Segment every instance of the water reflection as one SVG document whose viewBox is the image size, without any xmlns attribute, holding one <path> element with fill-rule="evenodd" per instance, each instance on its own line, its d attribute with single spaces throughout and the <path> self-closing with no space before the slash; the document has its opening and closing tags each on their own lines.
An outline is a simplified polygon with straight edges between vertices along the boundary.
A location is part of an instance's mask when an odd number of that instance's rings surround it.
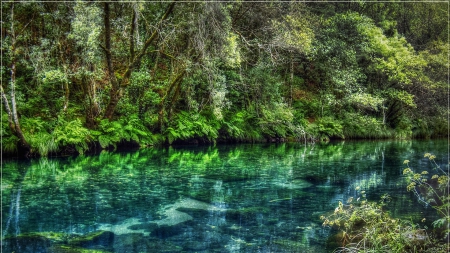
<svg viewBox="0 0 450 253">
<path fill-rule="evenodd" d="M 447 141 L 417 141 L 387 142 L 368 142 L 336 143 L 325 145 L 305 146 L 300 144 L 248 145 L 146 149 L 130 153 L 105 153 L 95 156 L 24 161 L 10 161 L 3 164 L 2 190 L 3 194 L 3 231 L 2 249 L 6 252 L 65 252 L 69 249 L 95 249 L 104 252 L 146 252 L 151 251 L 182 252 L 328 252 L 325 242 L 329 231 L 321 226 L 319 216 L 335 209 L 337 201 L 356 201 L 363 196 L 377 201 L 383 193 L 388 193 L 394 198 L 389 207 L 394 215 L 419 219 L 434 211 L 417 208 L 417 202 L 406 190 L 402 180 L 403 160 L 410 159 L 412 166 L 427 167 L 423 157 L 424 152 L 432 152 L 438 157 L 446 157 Z"/>
</svg>

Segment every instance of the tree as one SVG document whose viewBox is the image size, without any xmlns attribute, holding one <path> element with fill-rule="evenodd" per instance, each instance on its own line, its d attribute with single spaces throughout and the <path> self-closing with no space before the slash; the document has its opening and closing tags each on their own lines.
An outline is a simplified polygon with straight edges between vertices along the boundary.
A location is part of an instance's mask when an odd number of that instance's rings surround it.
<svg viewBox="0 0 450 253">
<path fill-rule="evenodd" d="M 123 88 L 129 84 L 129 80 L 132 72 L 141 61 L 146 52 L 149 47 L 157 37 L 159 33 L 159 30 L 164 20 L 166 20 L 172 12 L 176 2 L 172 1 L 168 6 L 164 14 L 160 19 L 154 30 L 145 42 L 141 49 L 136 54 L 133 45 L 133 33 L 135 29 L 135 14 L 132 15 L 132 33 L 130 36 L 130 62 L 126 67 L 126 69 L 123 74 L 119 74 L 121 79 L 116 78 L 116 74 L 112 58 L 111 45 L 111 35 L 110 12 L 110 3 L 104 3 L 104 16 L 105 38 L 105 45 L 103 48 L 105 53 L 109 76 L 111 85 L 109 102 L 105 110 L 104 118 L 111 119 L 118 103 L 123 94 Z"/>
<path fill-rule="evenodd" d="M 17 38 L 25 27 L 22 28 L 22 31 L 16 32 L 15 27 L 14 10 L 15 4 L 13 3 L 11 4 L 10 29 L 8 32 L 10 39 L 10 56 L 10 81 L 9 94 L 10 92 L 9 100 L 5 93 L 3 86 L 0 86 L 1 90 L 1 95 L 8 117 L 9 126 L 14 135 L 16 135 L 19 139 L 20 147 L 24 152 L 28 153 L 30 150 L 30 146 L 25 137 L 20 126 L 20 123 L 17 109 L 16 94 L 16 73 L 17 45 Z M 8 105 L 11 103 L 11 106 Z"/>
</svg>

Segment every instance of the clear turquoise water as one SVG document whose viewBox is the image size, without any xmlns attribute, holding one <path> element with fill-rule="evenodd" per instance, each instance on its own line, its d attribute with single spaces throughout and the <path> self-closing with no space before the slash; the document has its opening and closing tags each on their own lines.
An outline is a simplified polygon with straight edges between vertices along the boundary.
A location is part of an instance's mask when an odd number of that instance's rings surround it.
<svg viewBox="0 0 450 253">
<path fill-rule="evenodd" d="M 311 145 L 293 144 L 220 145 L 213 147 L 150 148 L 126 153 L 104 153 L 94 156 L 39 159 L 24 161 L 5 161 L 2 165 L 2 252 L 84 252 L 131 252 L 329 252 L 333 250 L 326 242 L 331 232 L 329 228 L 322 227 L 319 217 L 333 211 L 339 201 L 345 202 L 349 197 L 361 197 L 360 190 L 365 190 L 369 200 L 377 201 L 386 192 L 393 197 L 387 208 L 393 216 L 411 219 L 417 222 L 424 217 L 434 218 L 434 210 L 421 206 L 412 194 L 406 191 L 406 183 L 402 175 L 404 160 L 410 160 L 411 169 L 432 169 L 423 153 L 432 152 L 444 169 L 448 163 L 448 140 L 427 141 L 405 141 L 343 142 Z"/>
</svg>

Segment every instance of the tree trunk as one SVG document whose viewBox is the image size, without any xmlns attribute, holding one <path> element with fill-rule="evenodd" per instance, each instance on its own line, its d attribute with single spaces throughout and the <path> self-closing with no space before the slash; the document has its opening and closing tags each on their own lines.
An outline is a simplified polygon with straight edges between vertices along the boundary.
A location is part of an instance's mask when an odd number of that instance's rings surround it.
<svg viewBox="0 0 450 253">
<path fill-rule="evenodd" d="M 15 134 L 15 128 L 14 123 L 12 117 L 12 112 L 10 108 L 8 99 L 5 93 L 4 92 L 3 86 L 0 85 L 1 91 L 1 95 L 5 108 L 6 111 L 8 116 L 8 121 L 9 127 L 13 134 Z"/>
<path fill-rule="evenodd" d="M 11 11 L 11 69 L 10 93 L 11 109 L 8 116 L 12 118 L 14 125 L 14 134 L 19 138 L 20 142 L 19 149 L 24 151 L 25 153 L 29 153 L 31 149 L 30 146 L 26 140 L 20 127 L 15 96 L 15 92 L 16 70 L 16 50 L 15 46 L 16 40 L 14 30 L 14 4 L 12 4 Z M 7 97 L 3 92 L 2 96 Z M 6 100 L 5 103 L 9 103 Z"/>
<path fill-rule="evenodd" d="M 109 3 L 105 1 L 104 6 L 104 14 L 105 36 L 105 51 L 110 82 L 111 82 L 110 100 L 106 108 L 104 118 L 111 119 L 115 109 L 119 100 L 119 88 L 120 90 L 119 84 L 115 76 L 114 67 L 112 63 L 111 46 L 110 42 L 111 40 L 111 33 L 110 18 Z"/>
<path fill-rule="evenodd" d="M 293 100 L 293 91 L 294 73 L 294 63 L 292 54 L 291 52 L 290 59 L 290 76 L 289 89 L 290 89 L 289 93 L 290 98 L 289 99 L 289 106 L 292 106 Z"/>
<path fill-rule="evenodd" d="M 132 60 L 129 64 L 126 70 L 120 83 L 118 81 L 115 77 L 114 66 L 112 65 L 111 44 L 110 45 L 111 37 L 111 32 L 109 8 L 109 3 L 105 2 L 104 7 L 104 14 L 105 36 L 105 45 L 104 49 L 106 54 L 106 58 L 107 62 L 109 75 L 111 83 L 110 98 L 109 102 L 105 110 L 104 118 L 111 119 L 114 113 L 116 107 L 122 95 L 122 88 L 128 85 L 131 74 L 133 70 L 136 66 L 140 64 L 142 58 L 145 54 L 148 48 L 153 42 L 158 35 L 158 30 L 164 20 L 167 19 L 170 14 L 173 10 L 176 1 L 173 1 L 168 7 L 165 13 L 160 20 L 155 30 L 149 38 L 145 41 L 144 45 L 138 54 L 135 53 L 134 49 L 129 48 L 133 55 L 136 54 Z M 132 35 L 129 39 L 133 39 Z M 133 15 L 132 19 L 136 18 Z M 130 40 L 130 44 L 132 43 Z"/>
<path fill-rule="evenodd" d="M 70 90 L 69 89 L 69 77 L 68 73 L 67 66 L 64 59 L 63 50 L 60 42 L 59 44 L 61 63 L 63 67 L 66 79 L 64 83 L 64 101 L 63 112 L 66 112 L 68 107 L 69 101 Z"/>
<path fill-rule="evenodd" d="M 180 86 L 180 84 L 187 70 L 183 70 L 172 82 L 163 98 L 162 96 L 162 98 L 160 104 L 160 110 L 158 114 L 158 119 L 159 123 L 160 133 L 163 133 L 165 129 L 164 125 L 164 121 L 163 121 L 166 109 L 165 104 L 165 102 L 167 98 L 175 87 L 178 85 Z M 175 102 L 173 98 L 169 107 L 169 108 L 173 108 L 172 107 Z M 177 92 L 178 88 L 178 86 L 173 97 L 174 98 Z"/>
</svg>

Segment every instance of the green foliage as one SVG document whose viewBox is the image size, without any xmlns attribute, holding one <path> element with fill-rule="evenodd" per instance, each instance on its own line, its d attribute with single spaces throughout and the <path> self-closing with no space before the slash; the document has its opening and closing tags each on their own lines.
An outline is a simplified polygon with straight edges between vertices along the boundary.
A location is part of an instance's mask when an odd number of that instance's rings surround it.
<svg viewBox="0 0 450 253">
<path fill-rule="evenodd" d="M 137 115 L 132 115 L 128 118 L 123 118 L 117 121 L 110 121 L 107 119 L 102 120 L 99 125 L 99 131 L 94 131 L 93 135 L 97 137 L 100 144 L 102 148 L 108 148 L 111 144 L 116 150 L 117 144 L 123 141 L 131 142 L 132 141 L 142 146 L 144 146 L 152 144 L 151 134 L 149 134 L 145 127 L 142 124 Z"/>
<path fill-rule="evenodd" d="M 387 95 L 392 99 L 400 101 L 405 105 L 410 107 L 415 108 L 416 106 L 414 100 L 414 95 L 410 94 L 407 92 L 403 90 L 400 90 L 390 89 L 386 91 Z"/>
<path fill-rule="evenodd" d="M 275 40 L 281 47 L 289 49 L 295 49 L 302 53 L 307 53 L 311 52 L 312 48 L 312 43 L 314 39 L 314 32 L 310 20 L 308 20 L 309 16 L 304 13 L 293 13 L 284 16 L 281 21 L 275 20 L 272 21 L 273 28 L 278 34 L 275 39 Z"/>
<path fill-rule="evenodd" d="M 368 93 L 355 93 L 349 96 L 349 102 L 355 106 L 356 108 L 360 108 L 361 110 L 374 111 L 378 111 L 383 107 L 384 99 L 378 96 L 373 95 Z"/>
<path fill-rule="evenodd" d="M 392 137 L 392 134 L 380 120 L 370 116 L 365 115 L 361 115 L 357 113 L 346 113 L 344 117 L 342 125 L 343 127 L 343 135 L 347 138 L 353 139 L 354 138 L 370 138 L 368 139 L 377 138 L 388 138 Z"/>
<path fill-rule="evenodd" d="M 400 139 L 408 139 L 412 137 L 412 124 L 408 118 L 403 116 L 404 117 L 401 117 L 395 129 L 395 138 Z"/>
<path fill-rule="evenodd" d="M 93 63 L 99 61 L 99 57 L 100 53 L 97 49 L 99 44 L 98 45 L 99 38 L 102 28 L 101 26 L 102 22 L 102 16 L 100 9 L 95 5 L 89 5 L 81 1 L 76 1 L 74 8 L 74 16 L 71 23 L 71 27 L 72 29 L 68 36 L 69 39 L 73 39 L 78 47 L 82 50 L 83 58 L 83 63 Z"/>
<path fill-rule="evenodd" d="M 232 115 L 228 118 L 230 119 L 225 118 L 222 123 L 223 127 L 225 130 L 228 136 L 239 140 L 243 140 L 245 135 L 244 126 L 245 128 L 245 118 L 246 112 L 244 111 L 240 111 Z"/>
<path fill-rule="evenodd" d="M 405 160 L 404 163 L 408 167 L 403 170 L 403 174 L 406 175 L 408 182 L 407 190 L 414 192 L 419 201 L 427 206 L 430 206 L 437 211 L 441 218 L 433 222 L 434 226 L 442 229 L 445 237 L 450 236 L 450 230 L 449 226 L 450 222 L 450 214 L 448 211 L 450 207 L 450 180 L 448 171 L 444 170 L 435 162 L 436 156 L 429 153 L 427 153 L 423 156 L 428 159 L 433 168 L 430 170 L 424 170 L 419 173 L 413 171 L 409 165 L 410 160 Z"/>
<path fill-rule="evenodd" d="M 432 126 L 430 132 L 431 132 L 431 136 L 438 137 L 443 137 L 448 136 L 449 131 L 449 127 L 448 120 L 444 115 L 446 114 L 442 113 L 441 115 L 443 116 L 439 117 L 434 117 L 431 119 L 429 121 Z"/>
<path fill-rule="evenodd" d="M 235 140 L 255 142 L 263 140 L 261 125 L 259 125 L 260 119 L 252 107 L 247 110 L 242 110 L 235 113 L 229 113 L 221 122 L 222 128 L 226 134 L 222 134 L 221 138 L 230 138 Z"/>
<path fill-rule="evenodd" d="M 6 113 L 2 113 L 0 128 L 1 139 L 2 143 L 1 142 L 2 148 L 1 152 L 8 153 L 12 153 L 16 152 L 18 147 L 17 146 L 19 139 L 16 135 L 13 134 L 9 126 L 8 121 L 8 116 Z"/>
<path fill-rule="evenodd" d="M 433 252 L 445 252 L 443 247 L 437 245 L 435 240 L 430 237 L 425 230 L 420 228 L 412 222 L 392 218 L 384 209 L 385 203 L 390 201 L 390 196 L 384 195 L 379 203 L 368 202 L 359 198 L 355 202 L 352 197 L 344 205 L 341 201 L 333 214 L 327 217 L 321 216 L 323 222 L 323 226 L 331 227 L 340 231 L 337 235 L 330 239 L 335 241 L 329 243 L 338 247 L 334 252 Z"/>
<path fill-rule="evenodd" d="M 117 121 L 113 121 L 111 122 L 107 119 L 105 119 L 100 122 L 99 127 L 100 132 L 94 132 L 94 136 L 96 135 L 98 136 L 98 140 L 102 148 L 106 148 L 111 145 L 112 145 L 116 148 L 117 148 L 116 144 L 121 141 L 121 135 L 120 133 L 123 129 L 122 125 Z"/>
<path fill-rule="evenodd" d="M 322 216 L 323 226 L 332 227 L 341 231 L 334 239 L 336 239 L 336 244 L 341 245 L 333 252 L 441 252 L 445 252 L 444 246 L 436 245 L 435 241 L 427 234 L 425 230 L 420 228 L 411 222 L 392 218 L 383 208 L 386 202 L 390 201 L 390 196 L 384 195 L 380 203 L 372 203 L 365 200 L 353 202 L 351 198 L 346 205 L 340 202 L 333 214 L 327 217 Z"/>
<path fill-rule="evenodd" d="M 167 129 L 165 133 L 168 139 L 169 143 L 171 143 L 176 140 L 184 140 L 198 138 L 205 138 L 209 141 L 212 142 L 216 140 L 218 136 L 218 129 L 221 127 L 218 121 L 214 119 L 208 119 L 207 117 L 197 113 L 192 114 L 185 111 L 180 111 L 177 115 L 170 126 Z"/>
<path fill-rule="evenodd" d="M 91 135 L 89 130 L 83 126 L 80 119 L 76 119 L 71 121 L 67 121 L 60 116 L 57 126 L 56 126 L 52 135 L 54 136 L 56 145 L 58 145 L 66 147 L 70 146 L 75 148 L 78 153 L 83 154 L 88 148 L 88 144 L 92 139 Z"/>
<path fill-rule="evenodd" d="M 225 64 L 227 67 L 234 68 L 238 68 L 240 65 L 242 60 L 241 57 L 239 50 L 238 36 L 234 33 L 233 32 L 229 32 L 225 42 L 227 42 L 224 46 L 224 50 L 223 50 L 226 57 L 225 58 Z"/>
<path fill-rule="evenodd" d="M 275 103 L 269 107 L 262 107 L 261 112 L 261 116 L 258 121 L 262 134 L 267 137 L 285 137 L 293 134 L 294 131 L 292 122 L 294 118 L 292 111 L 286 104 L 282 103 Z"/>
<path fill-rule="evenodd" d="M 320 118 L 316 121 L 308 126 L 308 132 L 312 133 L 316 138 L 327 141 L 331 138 L 344 138 L 343 131 L 343 127 L 340 121 L 337 120 L 330 117 L 322 117 L 324 118 Z"/>
<path fill-rule="evenodd" d="M 16 60 L 15 95 L 19 117 L 24 125 L 24 134 L 35 152 L 46 154 L 73 144 L 83 151 L 93 137 L 104 148 L 128 141 L 146 145 L 182 140 L 201 139 L 210 142 L 218 140 L 261 141 L 265 139 L 305 136 L 309 133 L 318 138 L 400 138 L 446 136 L 448 131 L 447 116 L 448 45 L 446 34 L 445 5 L 417 3 L 337 3 L 325 6 L 319 3 L 291 3 L 276 1 L 242 9 L 242 2 L 201 3 L 194 9 L 187 3 L 177 2 L 169 18 L 158 22 L 169 4 L 135 3 L 110 3 L 110 48 L 114 73 L 105 74 L 106 64 L 104 5 L 76 1 L 67 5 L 15 5 L 14 16 L 7 12 L 4 21 L 5 32 L 14 36 L 6 36 L 4 41 L 3 90 L 10 97 L 11 63 Z M 109 74 L 122 81 L 132 59 L 140 59 L 130 70 L 130 77 L 118 90 L 118 102 L 111 122 L 103 121 L 108 104 L 113 86 Z M 72 138 L 57 139 L 53 132 L 71 132 L 63 126 L 79 118 L 90 133 L 76 132 Z M 14 150 L 15 137 L 6 130 L 2 134 L 9 150 Z M 146 45 L 153 33 L 157 39 Z M 11 46 L 15 38 L 15 59 Z M 59 122 L 62 116 L 68 122 Z M 145 44 L 145 54 L 140 54 Z M 181 73 L 180 79 L 173 79 Z"/>
<path fill-rule="evenodd" d="M 311 78 L 317 79 L 321 84 L 322 91 L 331 92 L 342 95 L 357 91 L 366 78 L 362 68 L 359 63 L 362 53 L 365 48 L 364 37 L 359 31 L 359 27 L 370 26 L 370 20 L 356 13 L 351 13 L 338 14 L 324 21 L 324 28 L 319 31 L 318 38 L 315 42 L 317 48 L 314 52 L 314 61 L 317 66 L 311 73 Z"/>
<path fill-rule="evenodd" d="M 41 73 L 42 81 L 42 83 L 47 84 L 60 85 L 66 82 L 68 82 L 68 79 L 64 72 L 58 69 L 54 70 L 51 70 Z"/>
<path fill-rule="evenodd" d="M 373 25 L 371 26 L 366 26 L 361 29 L 361 33 L 366 36 L 369 47 L 368 53 L 374 55 L 373 61 L 374 65 L 371 66 L 380 73 L 386 74 L 388 82 L 396 82 L 404 84 L 411 84 L 413 79 L 420 78 L 421 70 L 426 64 L 424 60 L 416 54 L 411 46 L 404 37 L 395 36 L 391 37 L 386 37 L 381 29 Z"/>
<path fill-rule="evenodd" d="M 416 119 L 413 123 L 412 129 L 412 133 L 413 137 L 426 138 L 430 138 L 431 136 L 431 132 L 428 123 L 426 119 Z"/>
<path fill-rule="evenodd" d="M 22 129 L 25 133 L 25 137 L 30 145 L 32 150 L 32 152 L 36 152 L 42 156 L 47 156 L 49 152 L 57 152 L 59 148 L 58 144 L 55 140 L 55 138 L 52 134 L 48 133 L 47 128 L 49 127 L 47 122 L 43 121 L 40 117 L 30 118 L 22 117 L 21 123 Z"/>
<path fill-rule="evenodd" d="M 167 84 L 164 83 L 152 82 L 152 76 L 147 72 L 139 72 L 137 71 L 132 73 L 130 81 L 126 91 L 127 95 L 121 102 L 118 109 L 120 113 L 129 115 L 133 114 L 137 114 L 141 117 L 145 114 L 150 112 L 153 113 L 161 101 L 161 98 L 159 94 L 154 91 Z"/>
</svg>

